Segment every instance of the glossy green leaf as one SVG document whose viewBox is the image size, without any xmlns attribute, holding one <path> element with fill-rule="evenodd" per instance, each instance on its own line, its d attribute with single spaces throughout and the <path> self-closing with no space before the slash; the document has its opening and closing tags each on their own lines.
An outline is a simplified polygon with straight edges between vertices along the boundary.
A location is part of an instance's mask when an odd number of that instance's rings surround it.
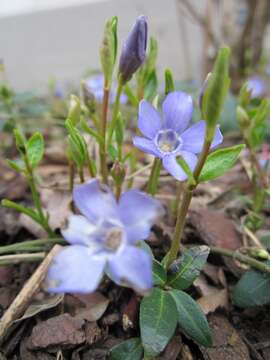
<svg viewBox="0 0 270 360">
<path fill-rule="evenodd" d="M 143 356 L 143 348 L 141 342 L 139 338 L 133 338 L 125 341 L 113 347 L 110 351 L 109 357 L 108 360 L 141 360 Z"/>
<path fill-rule="evenodd" d="M 172 287 L 177 289 L 182 290 L 186 289 L 191 286 L 194 281 L 199 275 L 206 262 L 210 249 L 206 246 L 200 246 L 194 247 L 189 249 L 185 251 L 181 257 L 173 263 L 171 267 L 174 274 L 168 276 L 167 284 Z"/>
<path fill-rule="evenodd" d="M 112 160 L 114 161 L 116 160 L 118 156 L 118 152 L 116 148 L 112 145 L 110 144 L 108 147 L 108 152 Z"/>
<path fill-rule="evenodd" d="M 153 277 L 154 285 L 158 286 L 159 285 L 163 285 L 166 283 L 167 277 L 166 271 L 162 265 L 161 263 L 154 259 L 153 262 Z"/>
<path fill-rule="evenodd" d="M 177 310 L 173 299 L 168 292 L 162 290 L 157 288 L 154 288 L 150 295 L 143 298 L 140 308 L 140 323 L 141 337 L 146 356 L 151 357 L 156 356 L 163 351 L 166 346 L 173 335 L 177 324 Z"/>
<path fill-rule="evenodd" d="M 215 151 L 209 155 L 203 168 L 199 178 L 199 182 L 207 181 L 215 179 L 223 175 L 227 171 L 233 167 L 239 156 L 242 149 L 244 149 L 245 145 L 241 144 L 232 147 L 221 149 Z"/>
<path fill-rule="evenodd" d="M 236 285 L 233 292 L 233 302 L 239 307 L 244 308 L 248 307 L 265 305 L 270 303 L 270 278 L 269 274 L 262 273 L 256 270 L 249 270 L 243 275 Z M 265 263 L 270 265 L 270 260 Z"/>
<path fill-rule="evenodd" d="M 175 302 L 177 308 L 178 316 L 178 323 L 180 328 L 184 333 L 184 334 L 203 346 L 208 347 L 212 346 L 212 337 L 210 329 L 206 318 L 204 314 L 198 304 L 193 300 L 191 296 L 180 290 L 176 290 L 174 289 L 169 292 L 170 295 Z"/>
<path fill-rule="evenodd" d="M 44 142 L 42 134 L 38 132 L 35 132 L 28 141 L 26 147 L 28 160 L 32 168 L 35 168 L 42 159 L 44 152 Z"/>
</svg>

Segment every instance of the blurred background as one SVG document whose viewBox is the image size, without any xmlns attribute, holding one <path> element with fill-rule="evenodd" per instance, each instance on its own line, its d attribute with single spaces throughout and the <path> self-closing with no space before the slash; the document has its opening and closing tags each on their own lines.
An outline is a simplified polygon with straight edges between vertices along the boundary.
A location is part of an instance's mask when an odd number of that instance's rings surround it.
<svg viewBox="0 0 270 360">
<path fill-rule="evenodd" d="M 1 0 L 0 13 L 0 57 L 5 65 L 5 74 L 15 91 L 27 91 L 31 90 L 46 91 L 49 79 L 55 79 L 60 86 L 79 86 L 79 81 L 87 70 L 99 68 L 99 48 L 105 20 L 114 15 L 119 16 L 119 32 L 120 42 L 127 34 L 137 15 L 144 14 L 148 15 L 150 33 L 156 37 L 159 43 L 158 72 L 161 76 L 165 68 L 171 68 L 177 80 L 202 80 L 211 66 L 218 47 L 225 43 L 232 47 L 233 53 L 232 64 L 233 88 L 237 89 L 242 79 L 254 73 L 266 74 L 269 57 L 270 41 L 270 28 L 269 24 L 270 12 L 269 0 L 131 0 Z"/>
</svg>

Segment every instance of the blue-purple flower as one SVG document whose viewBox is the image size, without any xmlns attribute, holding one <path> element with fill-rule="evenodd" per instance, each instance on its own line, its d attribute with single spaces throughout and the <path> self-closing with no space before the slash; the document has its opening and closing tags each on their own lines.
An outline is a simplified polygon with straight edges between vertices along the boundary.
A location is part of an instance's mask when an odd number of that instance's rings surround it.
<svg viewBox="0 0 270 360">
<path fill-rule="evenodd" d="M 134 136 L 133 141 L 134 145 L 145 152 L 153 155 L 161 159 L 164 167 L 168 172 L 178 180 L 183 181 L 187 179 L 187 175 L 177 161 L 176 157 L 181 156 L 185 161 L 193 172 L 197 162 L 197 154 L 201 152 L 203 146 L 206 127 L 206 122 L 202 120 L 188 128 L 188 126 L 191 120 L 193 111 L 193 104 L 191 96 L 183 92 L 171 92 L 165 99 L 162 105 L 163 115 L 163 119 L 156 109 L 151 104 L 144 100 L 140 101 L 139 111 L 138 126 L 144 137 Z M 217 126 L 214 138 L 212 144 L 212 148 L 218 145 L 222 142 L 223 138 L 218 126 Z"/>
<path fill-rule="evenodd" d="M 94 97 L 95 97 L 96 101 L 101 103 L 103 99 L 103 94 L 104 88 L 103 90 L 104 80 L 104 76 L 101 74 L 97 74 L 85 79 L 84 86 L 85 84 L 85 86 L 89 92 L 93 93 Z M 110 94 L 110 98 L 109 100 L 112 104 L 115 100 L 117 88 L 117 86 L 115 82 L 113 82 L 111 87 Z M 127 103 L 128 99 L 126 95 L 125 94 L 121 94 L 120 99 L 120 103 L 123 104 L 123 105 Z"/>
<path fill-rule="evenodd" d="M 96 290 L 105 272 L 118 284 L 124 283 L 140 292 L 144 292 L 152 287 L 152 260 L 150 255 L 144 250 L 136 246 L 137 242 L 145 239 L 149 236 L 151 227 L 156 219 L 163 211 L 162 207 L 158 201 L 137 190 L 130 190 L 122 194 L 118 203 L 109 188 L 94 179 L 75 188 L 73 196 L 76 207 L 80 210 L 82 215 L 72 215 L 69 220 L 68 227 L 62 231 L 63 236 L 70 245 L 57 254 L 48 272 L 48 290 L 52 292 L 66 292 L 89 293 Z"/>
<path fill-rule="evenodd" d="M 253 75 L 255 76 L 250 77 L 247 82 L 247 90 L 249 90 L 251 94 L 251 98 L 259 98 L 264 96 L 266 92 L 266 85 L 265 81 L 262 77 L 258 75 Z"/>
<path fill-rule="evenodd" d="M 119 63 L 119 73 L 121 76 L 122 83 L 126 83 L 143 63 L 146 55 L 147 41 L 148 26 L 147 25 L 146 17 L 141 15 L 137 19 L 135 24 L 129 34 L 122 48 Z"/>
</svg>

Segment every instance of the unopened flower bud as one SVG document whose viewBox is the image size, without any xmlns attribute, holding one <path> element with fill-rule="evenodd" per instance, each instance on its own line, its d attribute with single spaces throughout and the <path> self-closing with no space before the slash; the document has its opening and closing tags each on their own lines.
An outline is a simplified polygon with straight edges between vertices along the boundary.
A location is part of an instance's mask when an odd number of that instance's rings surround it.
<svg viewBox="0 0 270 360">
<path fill-rule="evenodd" d="M 252 248 L 248 248 L 248 251 L 249 255 L 255 258 L 261 259 L 264 260 L 268 260 L 270 259 L 270 255 L 267 250 L 266 250 L 262 248 L 254 247 L 250 247 Z"/>
<path fill-rule="evenodd" d="M 82 95 L 83 101 L 85 105 L 91 114 L 95 113 L 96 109 L 96 104 L 95 97 L 93 93 L 85 81 L 82 81 L 81 83 Z"/>
<path fill-rule="evenodd" d="M 200 91 L 199 98 L 198 100 L 200 109 L 202 110 L 203 101 L 203 97 L 205 93 L 209 80 L 210 76 L 211 76 L 211 72 L 209 73 L 208 73 L 204 81 Z"/>
<path fill-rule="evenodd" d="M 100 59 L 103 72 L 105 80 L 105 85 L 110 86 L 112 80 L 112 76 L 115 63 L 117 54 L 117 24 L 118 22 L 117 17 L 113 17 L 113 18 L 107 21 L 105 25 L 105 28 L 102 43 L 100 49 Z"/>
<path fill-rule="evenodd" d="M 250 125 L 250 121 L 249 117 L 247 113 L 241 106 L 237 106 L 236 113 L 238 122 L 241 128 L 245 129 L 246 128 Z"/>
<path fill-rule="evenodd" d="M 74 95 L 71 95 L 70 98 L 70 102 L 69 106 L 68 117 L 74 126 L 80 121 L 80 117 L 81 111 L 80 101 L 78 97 Z"/>
<path fill-rule="evenodd" d="M 126 172 L 124 165 L 119 162 L 120 161 L 115 161 L 115 162 L 112 168 L 111 173 L 112 177 L 117 185 L 121 185 L 123 182 L 125 178 Z"/>
<path fill-rule="evenodd" d="M 145 59 L 147 43 L 147 22 L 145 16 L 139 16 L 136 21 L 136 22 L 123 46 L 120 58 L 119 65 L 119 74 L 120 80 L 123 84 L 130 80 L 133 75 L 137 70 L 143 63 Z"/>
</svg>

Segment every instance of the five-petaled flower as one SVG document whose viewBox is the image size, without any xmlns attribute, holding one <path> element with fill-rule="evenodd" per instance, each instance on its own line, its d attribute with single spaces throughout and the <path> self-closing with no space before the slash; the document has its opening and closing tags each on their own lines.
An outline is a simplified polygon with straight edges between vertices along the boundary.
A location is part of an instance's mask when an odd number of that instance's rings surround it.
<svg viewBox="0 0 270 360">
<path fill-rule="evenodd" d="M 177 161 L 177 157 L 181 156 L 193 172 L 197 162 L 197 154 L 201 152 L 203 146 L 206 127 L 206 122 L 202 120 L 187 128 L 192 116 L 193 110 L 193 104 L 191 96 L 183 92 L 171 92 L 165 99 L 162 105 L 163 115 L 163 120 L 155 108 L 151 104 L 144 100 L 140 101 L 139 111 L 138 126 L 141 132 L 145 137 L 134 136 L 133 141 L 134 145 L 144 152 L 151 154 L 161 159 L 164 167 L 170 174 L 180 181 L 187 180 L 187 175 Z M 214 138 L 211 147 L 212 148 L 218 145 L 222 142 L 223 138 L 218 126 L 217 126 Z"/>
<path fill-rule="evenodd" d="M 137 190 L 129 190 L 122 194 L 118 203 L 108 186 L 102 185 L 95 179 L 75 188 L 73 196 L 76 207 L 80 210 L 82 215 L 72 215 L 69 220 L 69 225 L 62 233 L 64 237 L 70 244 L 57 254 L 48 272 L 47 282 L 49 292 L 66 292 L 89 293 L 95 291 L 105 271 L 117 284 L 124 283 L 142 293 L 151 288 L 152 284 L 152 260 L 150 255 L 144 250 L 136 246 L 137 241 L 146 239 L 149 235 L 151 227 L 157 217 L 163 213 L 163 208 L 158 201 Z"/>
</svg>

